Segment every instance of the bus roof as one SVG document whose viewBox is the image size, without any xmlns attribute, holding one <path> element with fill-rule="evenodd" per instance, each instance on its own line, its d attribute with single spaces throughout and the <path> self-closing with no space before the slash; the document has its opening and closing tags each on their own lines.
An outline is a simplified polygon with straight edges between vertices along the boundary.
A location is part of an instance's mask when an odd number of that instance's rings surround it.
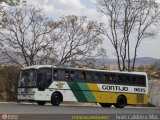
<svg viewBox="0 0 160 120">
<path fill-rule="evenodd" d="M 134 72 L 120 71 L 107 70 L 93 69 L 84 68 L 72 67 L 60 66 L 46 65 L 32 65 L 34 66 L 30 66 L 22 68 L 22 70 L 33 69 L 48 68 L 52 68 L 50 67 L 62 69 L 73 70 L 78 70 L 89 71 L 98 72 L 102 72 L 117 73 L 124 73 L 125 74 L 126 72 L 126 74 L 130 73 L 128 74 L 133 74 L 146 75 L 146 73 L 144 72 Z"/>
<path fill-rule="evenodd" d="M 48 68 L 53 66 L 51 65 L 31 65 L 33 66 L 29 66 L 22 68 L 22 70 L 33 69 L 46 68 L 44 67 Z"/>
<path fill-rule="evenodd" d="M 53 67 L 55 68 L 68 69 L 68 70 L 72 69 L 70 70 L 82 70 L 87 71 L 100 72 L 104 72 L 117 73 L 124 73 L 129 74 L 127 73 L 134 74 L 139 74 L 143 75 L 141 74 L 146 75 L 146 73 L 144 72 L 134 72 L 120 71 L 107 70 L 93 69 L 83 68 L 69 67 L 55 66 Z"/>
<path fill-rule="evenodd" d="M 73 67 L 60 66 L 46 65 L 32 65 L 34 66 L 30 66 L 22 68 L 22 70 L 32 69 L 47 68 L 52 68 L 50 67 L 63 69 L 72 70 L 80 70 L 87 71 L 102 72 L 117 73 L 123 73 L 126 74 L 124 73 L 129 74 L 127 73 L 132 74 L 146 75 L 146 73 L 144 72 L 133 72 L 119 71 L 106 70 L 94 69 L 83 68 Z"/>
</svg>

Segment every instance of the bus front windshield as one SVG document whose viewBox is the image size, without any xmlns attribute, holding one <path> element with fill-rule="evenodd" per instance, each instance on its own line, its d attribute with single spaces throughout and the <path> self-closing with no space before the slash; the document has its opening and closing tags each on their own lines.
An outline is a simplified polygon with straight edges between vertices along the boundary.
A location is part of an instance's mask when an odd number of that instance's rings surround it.
<svg viewBox="0 0 160 120">
<path fill-rule="evenodd" d="M 19 83 L 19 87 L 35 87 L 36 86 L 37 78 L 37 70 L 35 69 L 31 69 L 27 70 L 23 70 L 22 69 Z"/>
</svg>

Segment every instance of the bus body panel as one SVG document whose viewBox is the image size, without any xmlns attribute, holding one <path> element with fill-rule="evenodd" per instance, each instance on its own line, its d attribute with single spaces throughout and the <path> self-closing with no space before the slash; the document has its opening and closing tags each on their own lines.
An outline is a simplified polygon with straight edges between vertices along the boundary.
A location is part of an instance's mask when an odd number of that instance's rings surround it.
<svg viewBox="0 0 160 120">
<path fill-rule="evenodd" d="M 127 104 L 147 104 L 148 98 L 149 97 L 145 94 L 128 93 L 111 91 L 105 91 L 101 89 L 101 87 L 106 84 L 102 84 L 86 83 L 70 82 L 58 81 L 54 81 L 47 90 L 46 88 L 45 91 L 38 91 L 38 89 L 36 88 L 19 88 L 19 91 L 21 91 L 21 94 L 24 93 L 23 95 L 20 95 L 18 99 L 20 100 L 24 100 L 49 101 L 51 100 L 51 95 L 56 91 L 58 91 L 62 93 L 63 97 L 63 101 L 85 102 L 96 103 L 116 103 L 116 100 L 119 95 L 123 95 L 126 96 L 127 100 Z"/>
<path fill-rule="evenodd" d="M 18 88 L 18 100 L 26 100 L 45 101 L 51 101 L 51 97 L 54 92 L 58 91 L 62 94 L 63 98 L 63 101 L 83 102 L 98 103 L 109 103 L 116 104 L 118 96 L 122 95 L 126 97 L 127 101 L 127 104 L 133 104 L 131 105 L 142 104 L 147 104 L 148 102 L 148 79 L 146 74 L 142 74 L 146 76 L 146 87 L 144 86 L 135 86 L 127 85 L 111 84 L 99 83 L 83 82 L 79 82 L 75 80 L 69 80 L 63 81 L 59 80 L 57 81 L 52 78 L 52 81 L 50 85 L 43 91 L 39 91 L 38 88 Z M 53 67 L 54 70 L 57 67 Z M 103 75 L 105 72 L 106 71 L 103 71 Z M 26 68 L 29 70 L 30 66 L 29 68 Z M 51 67 L 50 65 L 49 68 Z"/>
</svg>

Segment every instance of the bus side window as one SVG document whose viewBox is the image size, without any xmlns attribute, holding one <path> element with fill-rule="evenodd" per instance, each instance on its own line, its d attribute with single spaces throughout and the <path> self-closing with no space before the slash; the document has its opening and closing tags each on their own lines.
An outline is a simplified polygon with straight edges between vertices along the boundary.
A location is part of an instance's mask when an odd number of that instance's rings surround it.
<svg viewBox="0 0 160 120">
<path fill-rule="evenodd" d="M 70 80 L 74 80 L 74 71 L 71 71 L 70 74 Z"/>
<path fill-rule="evenodd" d="M 120 75 L 117 75 L 116 79 L 116 83 L 119 84 L 124 84 L 123 78 L 122 75 L 118 74 Z"/>
<path fill-rule="evenodd" d="M 116 79 L 116 76 L 113 74 L 107 74 L 107 82 L 111 84 L 114 84 Z"/>
<path fill-rule="evenodd" d="M 88 82 L 92 82 L 92 77 L 91 73 L 86 73 L 86 81 Z"/>
<path fill-rule="evenodd" d="M 58 80 L 60 81 L 64 81 L 65 79 L 65 77 L 64 70 L 58 70 Z"/>
<path fill-rule="evenodd" d="M 79 71 L 75 71 L 74 74 L 74 81 L 79 81 L 80 75 Z"/>
<path fill-rule="evenodd" d="M 93 77 L 93 81 L 97 83 L 100 82 L 101 78 L 101 74 L 99 73 L 94 73 Z"/>
<path fill-rule="evenodd" d="M 102 75 L 101 79 L 102 83 L 109 83 L 108 79 L 109 79 L 107 74 L 102 74 Z"/>
<path fill-rule="evenodd" d="M 141 75 L 132 75 L 132 83 L 131 84 L 135 86 L 146 86 L 146 81 L 145 76 Z"/>
<path fill-rule="evenodd" d="M 54 80 L 58 80 L 58 74 L 56 69 L 54 69 L 53 74 L 53 76 Z"/>
<path fill-rule="evenodd" d="M 103 74 L 102 77 L 102 82 L 104 83 L 108 83 L 106 84 L 111 83 L 113 82 L 112 78 L 110 74 Z"/>
<path fill-rule="evenodd" d="M 137 80 L 136 76 L 132 76 L 132 85 L 137 85 Z"/>
<path fill-rule="evenodd" d="M 141 76 L 143 75 L 139 76 L 141 75 L 137 76 L 137 82 L 138 86 L 146 86 L 145 77 L 146 76 Z"/>
<path fill-rule="evenodd" d="M 82 82 L 83 80 L 83 83 L 86 79 L 86 77 L 85 72 L 82 72 L 81 74 L 81 78 L 80 78 Z"/>
<path fill-rule="evenodd" d="M 124 75 L 123 80 L 125 85 L 130 85 L 131 83 L 131 76 L 129 75 Z"/>
<path fill-rule="evenodd" d="M 69 71 L 65 71 L 65 80 L 68 81 L 69 79 Z"/>
<path fill-rule="evenodd" d="M 146 86 L 146 77 L 144 76 L 140 76 L 140 82 L 142 83 L 139 83 L 143 86 Z"/>
<path fill-rule="evenodd" d="M 52 80 L 52 71 L 48 71 L 48 73 L 46 73 L 47 86 L 51 84 Z"/>
<path fill-rule="evenodd" d="M 74 78 L 74 80 L 80 82 L 84 82 L 85 78 L 85 73 L 81 71 L 75 71 Z"/>
<path fill-rule="evenodd" d="M 107 76 L 107 82 L 109 83 L 113 83 L 113 79 L 111 75 L 109 73 Z"/>
</svg>

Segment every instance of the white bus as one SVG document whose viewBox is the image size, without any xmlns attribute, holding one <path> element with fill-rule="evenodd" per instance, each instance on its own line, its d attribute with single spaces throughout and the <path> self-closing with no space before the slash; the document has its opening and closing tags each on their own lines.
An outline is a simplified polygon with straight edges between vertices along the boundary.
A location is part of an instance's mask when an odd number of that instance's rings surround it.
<svg viewBox="0 0 160 120">
<path fill-rule="evenodd" d="M 22 101 L 23 100 L 29 100 L 36 101 L 39 105 L 43 105 L 47 102 L 51 102 L 52 105 L 57 106 L 62 102 L 65 101 L 96 103 L 99 103 L 103 107 L 109 107 L 113 105 L 118 108 L 122 108 L 127 105 L 148 104 L 148 79 L 146 73 L 140 72 L 128 72 L 110 71 L 106 70 L 88 69 L 77 68 L 46 65 L 36 65 L 32 66 L 26 67 L 21 70 L 18 91 L 18 100 Z"/>
</svg>

